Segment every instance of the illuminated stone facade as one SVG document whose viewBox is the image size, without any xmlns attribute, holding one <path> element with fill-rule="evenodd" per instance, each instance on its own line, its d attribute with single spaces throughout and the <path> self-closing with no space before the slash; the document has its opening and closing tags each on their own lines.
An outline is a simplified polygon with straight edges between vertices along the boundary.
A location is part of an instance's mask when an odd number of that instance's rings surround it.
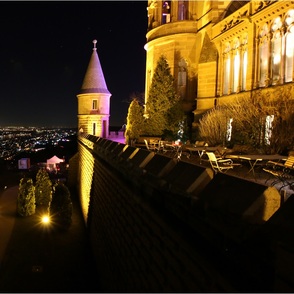
<svg viewBox="0 0 294 294">
<path fill-rule="evenodd" d="M 94 46 L 90 61 L 88 66 L 80 92 L 77 96 L 78 100 L 78 128 L 79 132 L 83 132 L 89 134 L 105 138 L 108 138 L 109 130 L 110 102 L 111 93 L 108 91 L 100 62 L 97 52 L 96 44 L 96 40 L 93 40 Z"/>
<path fill-rule="evenodd" d="M 175 79 L 175 85 L 183 100 L 185 110 L 194 112 L 194 123 L 198 120 L 204 112 L 227 101 L 232 101 L 238 96 L 250 96 L 254 98 L 261 94 L 276 98 L 282 89 L 289 97 L 293 99 L 294 55 L 294 1 L 192 1 L 160 1 L 148 0 L 148 31 L 146 36 L 147 40 L 145 47 L 147 53 L 146 66 L 146 81 L 145 96 L 148 100 L 148 92 L 156 64 L 160 55 L 164 54 L 170 66 Z"/>
</svg>

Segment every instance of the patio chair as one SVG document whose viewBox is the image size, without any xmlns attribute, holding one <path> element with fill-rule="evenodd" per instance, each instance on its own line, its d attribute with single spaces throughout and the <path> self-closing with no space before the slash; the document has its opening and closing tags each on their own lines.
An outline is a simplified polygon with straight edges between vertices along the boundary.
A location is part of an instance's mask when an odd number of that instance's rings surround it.
<svg viewBox="0 0 294 294">
<path fill-rule="evenodd" d="M 262 169 L 267 173 L 274 176 L 277 179 L 273 181 L 271 185 L 273 186 L 279 183 L 282 185 L 279 189 L 280 190 L 285 187 L 288 186 L 292 189 L 294 189 L 294 156 L 289 156 L 285 162 L 286 163 L 277 162 L 273 161 L 269 161 L 266 166 L 266 167 Z M 270 176 L 265 182 L 266 183 L 270 180 Z"/>
<path fill-rule="evenodd" d="M 220 157 L 216 157 L 215 153 L 211 152 L 206 152 L 207 155 L 209 159 L 211 166 L 215 173 L 219 172 L 224 173 L 226 173 L 229 169 L 233 169 L 234 165 L 237 165 L 235 164 L 234 164 L 232 159 L 224 159 Z"/>
<path fill-rule="evenodd" d="M 145 139 L 144 138 L 145 145 L 147 149 L 147 150 L 155 152 L 159 151 L 158 150 L 158 149 L 155 145 L 149 144 L 147 140 Z"/>
<path fill-rule="evenodd" d="M 161 153 L 165 153 L 169 151 L 168 150 L 165 145 L 167 142 L 168 141 L 164 141 L 160 140 L 159 143 L 158 151 Z"/>
</svg>

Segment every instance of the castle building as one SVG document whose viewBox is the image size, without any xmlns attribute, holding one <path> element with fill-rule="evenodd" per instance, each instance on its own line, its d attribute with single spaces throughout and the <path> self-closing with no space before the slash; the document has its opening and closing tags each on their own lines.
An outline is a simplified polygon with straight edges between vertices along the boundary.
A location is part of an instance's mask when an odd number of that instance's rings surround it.
<svg viewBox="0 0 294 294">
<path fill-rule="evenodd" d="M 83 82 L 80 92 L 77 96 L 78 100 L 78 128 L 79 132 L 82 132 L 99 137 L 108 138 L 109 130 L 110 102 L 111 94 L 107 88 L 97 51 L 96 45 L 97 41 L 95 39 L 93 42 L 94 45 L 93 50 Z"/>
<path fill-rule="evenodd" d="M 292 100 L 294 94 L 293 82 L 294 74 L 294 1 L 221 1 L 217 0 L 191 1 L 170 1 L 148 0 L 148 31 L 146 37 L 147 41 L 145 46 L 146 54 L 146 79 L 145 96 L 148 100 L 148 93 L 155 67 L 160 55 L 163 54 L 168 62 L 173 74 L 177 91 L 182 97 L 184 109 L 193 113 L 195 124 L 207 110 L 240 97 L 250 97 L 254 99 L 261 95 L 274 99 L 282 93 Z"/>
</svg>

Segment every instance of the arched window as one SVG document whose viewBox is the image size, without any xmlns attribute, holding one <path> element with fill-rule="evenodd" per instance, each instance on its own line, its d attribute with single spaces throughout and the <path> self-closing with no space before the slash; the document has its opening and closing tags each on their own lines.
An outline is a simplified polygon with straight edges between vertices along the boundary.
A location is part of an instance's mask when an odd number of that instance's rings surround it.
<svg viewBox="0 0 294 294">
<path fill-rule="evenodd" d="M 230 58 L 230 44 L 228 43 L 227 42 L 226 47 L 224 53 L 224 79 L 223 90 L 223 94 L 229 94 L 230 80 L 230 74 L 231 68 L 230 70 L 231 65 Z"/>
<path fill-rule="evenodd" d="M 293 81 L 293 76 L 294 48 L 294 10 L 290 10 L 286 15 L 285 20 L 285 24 L 287 31 L 286 30 L 285 43 L 285 82 L 289 82 Z"/>
<path fill-rule="evenodd" d="M 269 58 L 269 52 L 268 33 L 269 33 L 268 26 L 265 24 L 260 32 L 259 37 L 259 85 L 260 87 L 264 87 L 268 85 L 268 78 Z"/>
<path fill-rule="evenodd" d="M 238 92 L 239 85 L 240 71 L 240 58 L 239 45 L 239 41 L 240 40 L 236 39 L 233 46 L 234 48 L 233 66 L 233 81 L 232 92 L 236 93 L 237 92 Z"/>
<path fill-rule="evenodd" d="M 274 21 L 271 27 L 272 34 L 271 47 L 271 73 L 272 83 L 273 85 L 278 83 L 281 82 L 281 70 L 282 50 L 282 33 L 281 35 L 282 22 L 280 17 L 279 17 L 274 20 Z"/>
</svg>

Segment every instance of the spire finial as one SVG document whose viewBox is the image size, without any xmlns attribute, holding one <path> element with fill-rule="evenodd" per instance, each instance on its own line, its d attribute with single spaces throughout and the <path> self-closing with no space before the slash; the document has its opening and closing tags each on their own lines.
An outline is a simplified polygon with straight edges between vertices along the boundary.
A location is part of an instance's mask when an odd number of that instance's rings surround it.
<svg viewBox="0 0 294 294">
<path fill-rule="evenodd" d="M 94 47 L 93 50 L 96 50 L 96 46 L 97 40 L 93 40 Z"/>
</svg>

